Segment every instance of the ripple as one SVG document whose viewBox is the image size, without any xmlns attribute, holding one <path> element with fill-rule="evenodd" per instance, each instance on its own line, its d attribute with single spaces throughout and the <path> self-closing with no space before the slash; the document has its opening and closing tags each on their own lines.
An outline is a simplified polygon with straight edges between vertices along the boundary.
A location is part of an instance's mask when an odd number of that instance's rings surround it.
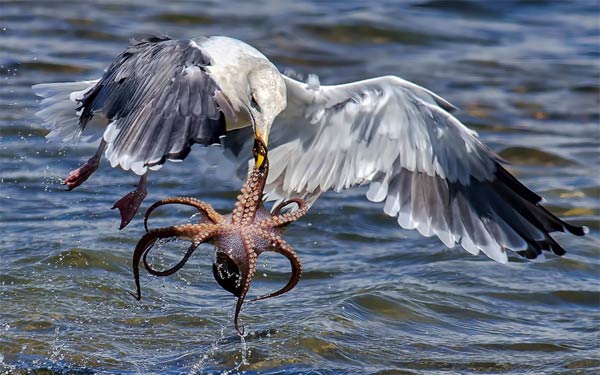
<svg viewBox="0 0 600 375">
<path fill-rule="evenodd" d="M 571 166 L 576 164 L 575 162 L 549 152 L 534 148 L 528 147 L 509 147 L 499 152 L 499 156 L 507 160 L 511 163 L 517 165 L 555 166 L 563 167 L 564 166 Z"/>
<path fill-rule="evenodd" d="M 508 350 L 522 352 L 532 351 L 533 352 L 563 352 L 573 350 L 567 346 L 556 344 L 547 343 L 539 342 L 528 342 L 526 343 L 496 343 L 484 344 L 480 345 L 482 348 L 496 350 Z"/>
<path fill-rule="evenodd" d="M 579 92 L 583 93 L 590 94 L 600 95 L 600 86 L 596 85 L 579 85 L 571 88 L 571 90 L 575 92 Z"/>
<path fill-rule="evenodd" d="M 216 23 L 216 20 L 213 18 L 204 14 L 174 13 L 162 13 L 151 18 L 155 21 L 158 21 L 176 24 L 183 25 L 208 25 Z"/>
<path fill-rule="evenodd" d="M 359 64 L 359 61 L 337 57 L 331 57 L 329 58 L 320 56 L 316 56 L 310 59 L 310 55 L 297 53 L 293 55 L 287 55 L 277 54 L 270 56 L 272 60 L 282 64 L 294 66 L 302 66 L 313 70 L 317 68 L 328 67 L 344 67 Z"/>
<path fill-rule="evenodd" d="M 570 304 L 582 307 L 596 308 L 600 302 L 600 292 L 584 291 L 573 290 L 569 291 L 556 291 L 549 293 L 542 293 L 530 292 L 526 293 L 508 292 L 501 293 L 495 292 L 486 293 L 488 296 L 499 299 L 513 302 L 514 303 L 521 301 L 535 301 L 536 304 L 553 305 Z"/>
<path fill-rule="evenodd" d="M 5 285 L 20 285 L 27 284 L 30 282 L 28 278 L 23 277 L 11 276 L 13 275 L 0 274 L 0 285 L 4 286 Z"/>
<path fill-rule="evenodd" d="M 310 352 L 328 360 L 337 361 L 346 361 L 348 358 L 338 346 L 333 342 L 317 337 L 304 337 L 299 339 L 298 343 L 305 349 L 303 350 L 309 350 Z"/>
<path fill-rule="evenodd" d="M 564 290 L 562 291 L 558 291 L 552 292 L 552 295 L 558 298 L 562 301 L 567 303 L 580 305 L 595 308 L 600 305 L 600 292 L 584 291 L 572 291 Z"/>
<path fill-rule="evenodd" d="M 436 38 L 433 36 L 415 31 L 385 28 L 372 25 L 362 24 L 345 24 L 328 25 L 306 24 L 298 27 L 312 35 L 334 43 L 345 44 L 375 44 L 398 43 L 413 45 L 427 45 L 432 43 Z"/>
<path fill-rule="evenodd" d="M 48 130 L 41 128 L 36 128 L 28 126 L 24 126 L 14 125 L 15 126 L 2 127 L 2 136 L 5 141 L 8 141 L 10 137 L 19 137 L 19 141 L 23 139 L 20 137 L 44 137 L 48 132 Z M 9 122 L 13 120 L 17 119 L 17 117 L 13 117 L 14 115 L 10 113 L 2 113 L 0 116 L 0 120 Z M 14 156 L 14 151 L 10 150 L 10 154 L 7 149 L 6 152 L 3 148 L 0 152 L 0 156 L 6 157 L 10 156 Z"/>
<path fill-rule="evenodd" d="M 600 368 L 600 360 L 596 359 L 584 359 L 582 360 L 574 360 L 567 363 L 565 367 L 569 369 L 591 369 L 596 368 L 596 369 Z"/>
<path fill-rule="evenodd" d="M 72 30 L 73 35 L 78 38 L 85 39 L 93 41 L 107 41 L 111 42 L 121 39 L 118 35 L 112 33 L 99 30 L 79 29 Z M 82 72 L 86 72 L 88 69 L 81 71 Z"/>
<path fill-rule="evenodd" d="M 544 206 L 556 215 L 563 217 L 571 217 L 588 216 L 586 217 L 600 216 L 600 208 L 588 207 L 581 207 L 563 206 L 551 205 L 549 204 Z M 594 220 L 590 222 L 594 222 L 598 220 Z"/>
<path fill-rule="evenodd" d="M 113 272 L 119 271 L 122 268 L 118 265 L 122 262 L 122 258 L 106 252 L 100 252 L 96 250 L 77 248 L 73 248 L 48 257 L 43 260 L 44 263 L 65 267 L 88 269 L 95 268 Z"/>
<path fill-rule="evenodd" d="M 546 190 L 545 193 L 563 198 L 580 198 L 587 197 L 600 198 L 600 189 L 599 185 L 594 187 L 584 187 L 572 189 L 566 189 L 562 188 L 556 189 Z"/>
<path fill-rule="evenodd" d="M 431 0 L 419 2 L 413 5 L 414 7 L 423 8 L 438 9 L 467 16 L 480 17 L 498 17 L 499 15 L 497 9 L 490 9 L 493 7 L 488 7 L 486 3 L 482 3 L 465 0 Z"/>
<path fill-rule="evenodd" d="M 223 374 L 362 374 L 597 373 L 597 313 L 600 295 L 597 285 L 600 220 L 600 181 L 596 172 L 599 141 L 594 136 L 600 116 L 597 106 L 597 17 L 592 6 L 581 2 L 532 1 L 488 2 L 443 0 L 399 2 L 268 2 L 264 7 L 239 1 L 204 4 L 186 0 L 60 1 L 2 1 L 0 36 L 0 101 L 0 339 L 0 374 L 179 374 L 190 373 Z M 117 232 L 118 214 L 109 208 L 138 178 L 105 164 L 85 185 L 69 193 L 60 192 L 59 178 L 94 153 L 93 145 L 69 147 L 47 142 L 35 114 L 38 103 L 30 88 L 34 83 L 88 79 L 98 75 L 122 49 L 128 38 L 151 32 L 186 38 L 204 34 L 229 35 L 249 41 L 284 69 L 303 75 L 315 72 L 326 82 L 346 82 L 393 73 L 434 90 L 465 110 L 456 116 L 481 133 L 481 139 L 514 163 L 521 179 L 548 198 L 552 212 L 593 230 L 582 238 L 557 232 L 556 238 L 569 252 L 563 259 L 549 255 L 545 261 L 531 262 L 513 257 L 507 266 L 456 249 L 448 251 L 439 240 L 402 229 L 375 204 L 364 199 L 365 188 L 322 195 L 307 216 L 287 230 L 286 236 L 302 260 L 304 271 L 300 284 L 287 295 L 243 306 L 242 317 L 249 333 L 243 344 L 231 325 L 235 299 L 214 282 L 207 250 L 171 278 L 155 278 L 143 272 L 144 299 L 137 303 L 127 292 L 132 291 L 131 254 L 144 227 L 139 216 L 127 229 Z M 170 164 L 150 177 L 148 202 L 174 195 L 193 195 L 229 212 L 240 185 L 234 165 L 224 168 L 196 147 L 183 164 Z M 290 276 L 285 258 L 262 258 L 255 293 L 279 288 Z M 164 209 L 151 218 L 153 227 L 187 221 L 188 211 Z M 180 249 L 169 248 L 153 260 L 162 265 L 176 259 Z"/>
<path fill-rule="evenodd" d="M 25 317 L 26 320 L 17 320 L 12 323 L 16 328 L 25 331 L 49 331 L 54 328 L 54 323 L 45 320 L 40 316 L 34 315 L 30 315 Z"/>
<path fill-rule="evenodd" d="M 363 310 L 365 316 L 370 316 L 372 320 L 376 316 L 398 322 L 404 321 L 424 323 L 429 324 L 438 323 L 438 320 L 426 315 L 419 311 L 415 310 L 415 306 L 405 306 L 396 300 L 376 295 L 360 295 L 354 297 L 350 300 L 353 304 Z"/>
<path fill-rule="evenodd" d="M 89 69 L 79 66 L 64 63 L 60 63 L 45 61 L 41 61 L 25 61 L 20 63 L 19 67 L 24 70 L 35 71 L 39 71 L 51 73 L 60 73 L 77 75 L 83 73 L 88 72 Z"/>
</svg>

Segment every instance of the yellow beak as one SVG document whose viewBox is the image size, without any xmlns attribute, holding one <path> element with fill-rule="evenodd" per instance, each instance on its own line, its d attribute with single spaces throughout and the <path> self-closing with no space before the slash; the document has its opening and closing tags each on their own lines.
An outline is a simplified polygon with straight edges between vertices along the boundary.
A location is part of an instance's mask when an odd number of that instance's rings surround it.
<svg viewBox="0 0 600 375">
<path fill-rule="evenodd" d="M 261 141 L 266 146 L 268 146 L 268 135 L 266 136 L 262 134 L 257 130 L 255 130 L 255 138 Z M 259 154 L 257 156 L 256 162 L 255 160 L 256 167 L 260 168 L 264 162 L 265 158 L 265 155 Z"/>
<path fill-rule="evenodd" d="M 264 156 L 259 154 L 256 161 L 256 167 L 259 168 L 261 167 L 264 162 L 265 159 Z"/>
</svg>

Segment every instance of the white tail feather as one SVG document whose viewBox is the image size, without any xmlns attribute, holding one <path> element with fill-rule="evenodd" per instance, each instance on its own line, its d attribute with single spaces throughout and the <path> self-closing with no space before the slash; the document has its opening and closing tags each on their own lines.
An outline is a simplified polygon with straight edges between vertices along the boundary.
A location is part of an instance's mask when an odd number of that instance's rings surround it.
<svg viewBox="0 0 600 375">
<path fill-rule="evenodd" d="M 99 80 L 85 81 L 62 83 L 48 83 L 33 85 L 32 89 L 35 94 L 43 98 L 40 104 L 40 109 L 35 115 L 43 120 L 42 126 L 43 126 L 51 131 L 46 137 L 52 140 L 59 140 L 65 142 L 70 142 L 78 140 L 81 134 L 81 130 L 77 110 L 79 104 L 77 100 L 81 99 L 87 91 L 91 89 Z"/>
</svg>

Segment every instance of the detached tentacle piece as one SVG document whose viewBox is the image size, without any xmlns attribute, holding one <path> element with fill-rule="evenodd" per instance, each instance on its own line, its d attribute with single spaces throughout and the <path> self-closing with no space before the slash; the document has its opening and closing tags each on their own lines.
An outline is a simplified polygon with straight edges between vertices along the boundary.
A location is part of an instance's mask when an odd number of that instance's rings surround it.
<svg viewBox="0 0 600 375">
<path fill-rule="evenodd" d="M 211 205 L 195 198 L 189 197 L 176 197 L 174 198 L 167 198 L 156 202 L 149 207 L 146 212 L 144 218 L 144 226 L 147 232 L 149 227 L 147 225 L 149 217 L 154 210 L 159 207 L 164 205 L 173 204 L 180 204 L 190 206 L 196 208 L 203 218 L 212 221 L 212 223 L 222 223 L 224 220 L 223 216 L 216 211 L 214 209 Z"/>
<path fill-rule="evenodd" d="M 273 251 L 283 255 L 289 260 L 291 268 L 291 274 L 287 284 L 279 290 L 271 293 L 270 294 L 257 297 L 251 300 L 251 302 L 275 297 L 283 294 L 293 289 L 300 280 L 302 272 L 302 267 L 300 259 L 288 243 L 279 236 L 272 233 L 262 232 L 259 235 L 263 238 L 273 243 L 269 251 Z"/>
<path fill-rule="evenodd" d="M 209 241 L 217 234 L 219 230 L 217 225 L 207 224 L 197 224 L 193 226 L 194 231 L 202 231 L 193 238 L 192 243 L 180 261 L 172 267 L 168 269 L 160 271 L 161 270 L 155 270 L 149 263 L 147 258 L 152 247 L 148 248 L 143 254 L 143 262 L 144 266 L 149 273 L 155 276 L 168 276 L 176 272 L 184 266 L 193 253 L 201 244 Z"/>
</svg>

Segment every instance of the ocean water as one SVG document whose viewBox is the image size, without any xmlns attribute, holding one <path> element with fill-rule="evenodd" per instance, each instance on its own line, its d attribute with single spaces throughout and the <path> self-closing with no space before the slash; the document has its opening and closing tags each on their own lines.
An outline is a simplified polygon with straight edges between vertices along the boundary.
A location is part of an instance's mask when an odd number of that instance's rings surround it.
<svg viewBox="0 0 600 375">
<path fill-rule="evenodd" d="M 600 3 L 596 1 L 469 1 L 465 0 L 357 1 L 141 1 L 17 1 L 0 1 L 0 374 L 600 374 L 600 175 Z M 461 108 L 459 119 L 478 132 L 482 139 L 511 163 L 510 170 L 545 199 L 548 209 L 575 224 L 588 226 L 592 232 L 586 237 L 555 235 L 569 254 L 532 262 L 513 256 L 507 266 L 445 246 L 438 240 L 399 228 L 394 219 L 383 214 L 381 205 L 366 201 L 363 188 L 322 196 L 306 217 L 290 226 L 285 235 L 303 261 L 304 274 L 299 286 L 282 297 L 245 305 L 241 315 L 249 335 L 242 340 L 235 333 L 232 322 L 234 298 L 212 280 L 210 247 L 196 253 L 184 269 L 172 277 L 158 279 L 142 271 L 143 300 L 137 303 L 128 293 L 134 288 L 130 264 L 132 251 L 144 228 L 139 216 L 124 230 L 118 231 L 119 217 L 110 207 L 137 182 L 136 176 L 103 165 L 83 186 L 66 193 L 60 179 L 92 155 L 95 147 L 84 144 L 71 146 L 47 142 L 35 113 L 38 101 L 29 87 L 34 83 L 96 79 L 133 36 L 149 33 L 185 38 L 207 35 L 227 35 L 247 41 L 271 58 L 281 70 L 302 78 L 315 72 L 326 85 L 393 73 L 429 88 Z M 152 176 L 144 209 L 155 200 L 172 196 L 196 196 L 228 212 L 242 183 L 231 171 L 217 168 L 214 153 L 197 147 L 184 163 L 170 164 Z M 264 256 L 252 293 L 275 289 L 288 279 L 287 264 L 275 256 Z M 186 218 L 186 212 L 173 210 L 156 217 L 156 225 Z M 166 247 L 153 261 L 168 265 L 178 254 Z"/>
</svg>

